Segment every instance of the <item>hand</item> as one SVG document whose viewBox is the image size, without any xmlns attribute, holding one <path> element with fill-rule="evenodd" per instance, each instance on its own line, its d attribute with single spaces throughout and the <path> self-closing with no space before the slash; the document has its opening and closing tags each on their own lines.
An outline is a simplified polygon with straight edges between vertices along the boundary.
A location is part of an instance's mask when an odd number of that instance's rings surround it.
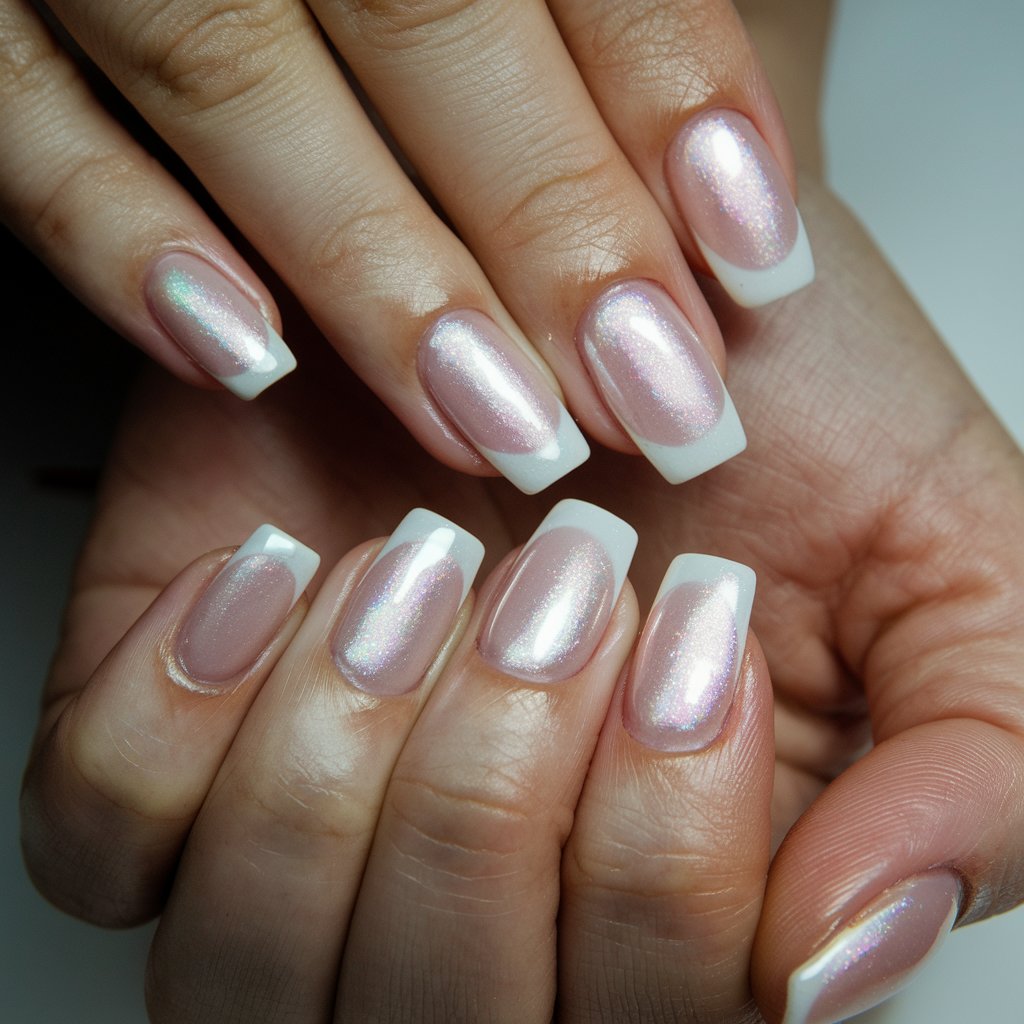
<svg viewBox="0 0 1024 1024">
<path fill-rule="evenodd" d="M 625 452 L 640 449 L 675 483 L 695 475 L 743 450 L 743 431 L 720 377 L 726 363 L 720 332 L 687 267 L 712 268 L 744 303 L 767 301 L 810 281 L 814 267 L 792 195 L 793 167 L 777 106 L 731 2 L 690 0 L 669 14 L 660 3 L 622 5 L 611 0 L 456 3 L 340 3 L 327 0 L 50 2 L 61 32 L 52 38 L 28 0 L 1 0 L 0 25 L 8 58 L 0 66 L 0 214 L 92 310 L 189 384 L 211 386 L 211 378 L 249 399 L 295 366 L 271 293 L 186 190 L 95 97 L 75 71 L 70 34 L 291 289 L 331 344 L 427 449 L 449 466 L 480 476 L 501 472 L 529 494 L 543 488 L 587 459 L 588 447 L 561 399 L 596 441 Z M 432 196 L 422 197 L 340 69 L 328 45 L 334 43 Z M 664 338 L 658 361 L 642 361 L 636 352 L 636 316 Z M 723 144 L 742 173 L 723 170 Z"/>
<path fill-rule="evenodd" d="M 751 451 L 685 489 L 666 489 L 639 463 L 608 454 L 588 465 L 572 494 L 606 505 L 638 529 L 642 540 L 631 575 L 643 608 L 670 558 L 680 551 L 707 551 L 753 565 L 760 583 L 752 619 L 772 673 L 776 704 L 775 789 L 769 817 L 761 762 L 755 642 L 728 731 L 703 754 L 643 756 L 634 796 L 679 800 L 659 818 L 675 845 L 634 830 L 633 874 L 620 889 L 599 868 L 614 869 L 616 816 L 594 811 L 630 807 L 607 784 L 606 751 L 620 723 L 614 702 L 579 804 L 562 879 L 563 923 L 590 943 L 560 949 L 559 1004 L 567 1020 L 643 997 L 652 1014 L 716 1020 L 750 1018 L 749 965 L 757 1004 L 769 1022 L 781 1019 L 789 976 L 894 884 L 949 869 L 962 886 L 957 899 L 961 922 L 976 920 L 1020 902 L 1022 806 L 1014 781 L 1021 771 L 1020 550 L 1014 540 L 1024 500 L 1021 460 L 856 228 L 816 190 L 804 200 L 823 264 L 820 285 L 762 317 L 717 305 L 733 358 L 734 389 L 750 408 Z M 191 819 L 189 808 L 145 810 L 153 775 L 130 794 L 161 843 L 125 842 L 125 822 L 101 784 L 87 814 L 68 813 L 59 780 L 74 779 L 53 736 L 70 735 L 97 754 L 95 782 L 115 777 L 127 787 L 123 740 L 144 737 L 124 711 L 145 715 L 174 688 L 163 677 L 95 729 L 69 709 L 103 700 L 87 678 L 180 565 L 199 552 L 244 536 L 256 522 L 271 518 L 321 551 L 328 566 L 369 532 L 387 533 L 411 505 L 426 505 L 470 528 L 495 554 L 524 539 L 549 505 L 462 477 L 444 477 L 396 439 L 374 409 L 339 405 L 327 364 L 322 374 L 275 389 L 273 400 L 237 413 L 174 388 L 150 390 L 123 431 L 78 577 L 25 795 L 27 852 L 34 874 L 51 898 L 89 918 L 123 924 L 156 912 Z M 289 934 L 288 913 L 238 919 L 269 938 L 258 948 L 223 943 L 201 977 L 174 968 L 182 948 L 219 934 L 188 931 L 219 916 L 170 917 L 154 954 L 154 1007 L 195 982 L 206 1004 L 253 1019 L 253 1007 L 216 1003 L 240 983 L 274 982 L 272 999 L 297 999 L 307 963 L 270 938 Z M 414 1012 L 428 1018 L 448 992 L 497 993 L 476 955 L 396 936 L 389 960 L 396 993 L 410 992 L 415 979 L 438 979 L 439 988 L 419 989 Z M 304 730 L 282 727 L 284 746 L 252 754 L 292 792 L 338 781 L 315 755 L 323 718 L 302 719 L 319 692 L 295 689 L 284 702 Z M 677 906 L 707 911 L 670 917 L 677 933 L 652 932 L 640 881 L 661 856 L 674 867 Z M 611 687 L 603 676 L 584 730 L 552 716 L 538 743 L 592 743 Z M 518 892 L 522 914 L 549 899 L 565 818 L 542 816 L 549 882 Z M 537 1016 L 550 1009 L 551 943 L 525 952 L 533 970 L 519 980 L 518 1000 L 540 993 Z M 204 863 L 187 849 L 170 900 L 186 905 Z M 424 900 L 406 908 L 404 937 L 428 934 L 437 907 Z M 408 883 L 443 869 L 440 845 L 405 865 Z M 762 872 L 769 848 L 799 819 L 774 857 L 762 907 Z M 207 802 L 229 793 L 238 816 L 254 811 L 243 793 L 214 787 Z M 486 878 L 486 858 L 469 856 L 458 877 Z M 492 806 L 505 807 L 501 773 L 486 775 Z M 340 586 L 368 555 L 365 548 L 345 563 L 331 585 Z M 603 639 L 621 660 L 629 623 Z M 233 914 L 251 914 L 253 902 L 220 892 Z M 279 893 L 286 880 L 303 890 L 302 871 L 264 880 Z M 227 865 L 244 863 L 244 846 L 233 843 L 219 854 Z M 260 714 L 238 737 L 271 734 Z M 487 751 L 466 748 L 466 764 L 487 767 Z M 484 1003 L 520 1021 L 521 1003 Z M 372 422 L 374 443 L 336 444 L 337 437 L 363 437 Z M 222 748 L 209 750 L 208 778 L 219 769 Z M 535 853 L 529 818 L 516 834 Z M 514 684 L 509 693 L 567 693 Z M 572 780 L 554 807 L 574 806 Z M 853 765 L 871 728 L 876 746 Z M 617 612 L 620 624 L 631 615 L 628 592 Z M 470 658 L 476 618 L 461 651 Z M 724 939 L 732 955 L 708 955 Z M 179 472 L 183 462 L 201 467 L 193 477 Z M 507 940 L 498 921 L 490 940 Z"/>
</svg>

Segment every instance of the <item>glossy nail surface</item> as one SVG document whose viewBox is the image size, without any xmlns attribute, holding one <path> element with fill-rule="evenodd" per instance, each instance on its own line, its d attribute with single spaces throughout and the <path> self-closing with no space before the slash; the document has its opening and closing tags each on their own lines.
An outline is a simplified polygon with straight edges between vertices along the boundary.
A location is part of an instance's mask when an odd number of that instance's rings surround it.
<svg viewBox="0 0 1024 1024">
<path fill-rule="evenodd" d="M 446 314 L 423 336 L 418 349 L 419 374 L 427 391 L 475 448 L 524 493 L 536 493 L 587 460 L 590 450 L 573 420 L 535 365 L 492 320 L 477 310 L 464 310 Z"/>
<path fill-rule="evenodd" d="M 332 656 L 340 672 L 358 689 L 383 696 L 407 693 L 419 684 L 447 638 L 485 553 L 482 544 L 464 529 L 425 509 L 414 509 L 402 520 L 355 589 L 340 620 L 332 642 Z"/>
<path fill-rule="evenodd" d="M 710 556 L 693 554 L 677 556 L 668 569 L 639 642 L 631 669 L 624 710 L 624 725 L 637 740 L 652 748 L 669 752 L 689 752 L 705 748 L 718 736 L 733 700 L 744 649 L 755 585 L 755 574 L 745 565 Z"/>
<path fill-rule="evenodd" d="M 666 164 L 667 181 L 677 207 L 714 274 L 733 299 L 743 306 L 758 306 L 800 289 L 814 280 L 814 262 L 804 227 L 783 172 L 762 137 L 749 119 L 733 110 L 709 110 L 695 116 L 681 129 L 669 147 Z"/>
<path fill-rule="evenodd" d="M 504 673 L 532 682 L 551 683 L 570 678 L 586 665 L 602 638 L 626 576 L 637 542 L 637 534 L 628 524 L 596 506 L 572 499 L 557 503 L 526 544 L 494 598 L 480 635 L 478 648 L 484 660 Z"/>
<path fill-rule="evenodd" d="M 237 550 L 207 587 L 185 620 L 176 640 L 175 653 L 178 663 L 189 678 L 199 683 L 220 684 L 232 680 L 251 666 L 271 641 L 315 573 L 320 560 L 315 552 L 271 525 L 263 525 Z"/>
<path fill-rule="evenodd" d="M 152 265 L 145 281 L 145 295 L 151 313 L 178 345 L 197 363 L 228 389 L 243 399 L 253 398 L 296 367 L 294 356 L 254 305 L 218 270 L 201 258 L 185 252 L 173 252 L 161 256 Z"/>
<path fill-rule="evenodd" d="M 651 281 L 634 280 L 615 283 L 599 295 L 585 311 L 577 330 L 577 342 L 584 363 L 610 409 L 653 465 L 671 483 L 681 483 L 729 459 L 746 448 L 746 439 L 731 399 L 713 363 L 688 320 L 665 290 Z"/>
<path fill-rule="evenodd" d="M 944 941 L 956 919 L 961 893 L 958 879 L 948 871 L 938 870 L 911 877 L 889 888 L 846 925 L 818 954 L 797 969 L 789 980 L 784 1024 L 832 1024 L 877 1005 L 903 987 Z"/>
</svg>

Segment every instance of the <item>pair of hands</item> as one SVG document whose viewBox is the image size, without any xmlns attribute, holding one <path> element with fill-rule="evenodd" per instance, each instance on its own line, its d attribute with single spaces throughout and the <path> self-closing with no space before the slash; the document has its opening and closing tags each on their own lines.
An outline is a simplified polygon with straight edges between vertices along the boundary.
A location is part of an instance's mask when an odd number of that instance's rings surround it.
<svg viewBox="0 0 1024 1024">
<path fill-rule="evenodd" d="M 754 565 L 761 583 L 753 622 L 773 671 L 776 700 L 774 804 L 768 810 L 765 760 L 770 754 L 754 662 L 748 663 L 749 718 L 734 716 L 722 744 L 707 756 L 652 759 L 636 799 L 686 798 L 657 810 L 677 846 L 666 850 L 654 834 L 638 850 L 651 865 L 665 852 L 686 865 L 670 886 L 680 904 L 718 906 L 729 925 L 692 914 L 660 950 L 629 922 L 653 920 L 636 874 L 615 907 L 597 906 L 592 929 L 579 923 L 580 880 L 567 871 L 559 969 L 596 955 L 606 1006 L 715 1020 L 751 1015 L 748 966 L 765 1016 L 779 1018 L 787 974 L 890 883 L 943 865 L 964 880 L 963 919 L 1002 910 L 1020 900 L 1020 808 L 1011 783 L 1020 763 L 1019 635 L 1011 618 L 1019 573 L 1012 531 L 1022 506 L 1019 459 L 852 228 L 819 196 L 807 201 L 823 283 L 762 318 L 715 303 L 731 356 L 730 382 L 752 441 L 747 455 L 680 492 L 662 486 L 642 464 L 602 453 L 572 479 L 572 494 L 610 507 L 638 528 L 642 542 L 632 574 L 644 608 L 669 559 L 680 550 L 710 550 Z M 210 942 L 207 874 L 245 861 L 246 837 L 226 842 L 260 793 L 194 785 L 188 804 L 151 808 L 143 786 L 138 810 L 164 833 L 158 871 L 137 849 L 107 775 L 94 779 L 97 799 L 67 807 L 82 765 L 67 766 L 68 750 L 91 749 L 131 765 L 144 737 L 167 740 L 158 728 L 140 731 L 86 679 L 162 586 L 195 552 L 238 539 L 269 517 L 322 551 L 327 566 L 372 532 L 387 533 L 412 504 L 436 508 L 480 535 L 494 556 L 526 536 L 555 497 L 531 502 L 471 480 L 441 476 L 366 402 L 338 410 L 339 371 L 313 344 L 300 352 L 305 373 L 246 410 L 158 386 L 127 422 L 78 580 L 26 792 L 29 863 L 45 891 L 89 918 L 125 921 L 158 909 L 194 811 L 207 802 L 171 891 L 171 909 L 154 956 L 153 1013 L 181 1020 L 178 998 L 189 993 L 189 957 Z M 567 693 L 524 699 L 522 686 L 496 701 L 573 706 L 583 691 L 598 701 L 586 723 L 546 714 L 530 738 L 571 762 L 560 793 L 541 785 L 529 806 L 494 804 L 549 824 L 516 866 L 537 871 L 537 891 L 522 893 L 523 932 L 485 921 L 473 937 L 485 947 L 516 949 L 515 999 L 498 999 L 503 980 L 480 970 L 479 945 L 451 959 L 421 898 L 396 916 L 383 959 L 405 973 L 391 993 L 401 995 L 426 976 L 437 986 L 405 1002 L 407 1013 L 444 1016 L 452 990 L 521 1021 L 523 993 L 536 997 L 537 1017 L 550 1013 L 554 938 L 538 949 L 525 921 L 553 920 L 564 812 L 583 794 L 569 850 L 600 839 L 621 817 L 585 813 L 602 786 L 620 812 L 631 810 L 598 761 L 584 783 L 580 766 L 609 700 L 608 732 L 619 726 L 611 689 L 595 662 Z M 273 991 L 260 1011 L 273 1020 L 280 993 L 304 989 L 305 969 L 317 973 L 315 1019 L 327 1017 L 347 922 L 326 906 L 313 957 L 278 955 L 293 910 L 287 903 L 238 918 L 233 960 L 201 979 L 189 1012 L 254 1019 L 253 1003 L 224 1004 L 232 970 L 264 972 Z M 307 718 L 254 751 L 262 712 L 278 694 L 295 722 L 315 706 L 297 683 L 294 692 L 270 685 L 245 722 L 223 765 L 259 763 L 285 796 L 319 791 L 339 806 L 360 794 L 327 755 L 356 754 L 365 736 L 340 720 L 329 736 Z M 358 851 L 343 860 L 364 927 L 349 934 L 341 975 L 387 978 L 373 945 L 374 883 L 390 869 L 375 848 L 357 904 L 353 880 L 361 868 Z M 467 678 L 457 657 L 423 712 L 450 740 L 465 717 L 440 697 Z M 767 891 L 761 878 L 769 845 L 825 790 L 775 859 Z M 521 283 L 492 269 L 484 239 L 470 245 L 499 294 L 515 294 Z M 631 630 L 628 594 L 605 641 L 623 658 Z M 566 978 L 558 1011 L 567 1017 L 599 1014 L 570 984 Z M 425 317 L 401 307 L 404 359 L 406 369 Z M 736 872 L 733 893 L 700 860 L 723 852 Z M 394 807 L 387 779 L 377 775 L 366 818 Z M 317 869 L 316 853 L 303 842 L 296 872 L 269 880 L 278 887 Z M 471 881 L 487 883 L 486 848 L 460 868 Z M 878 749 L 840 776 L 865 741 L 869 712 Z M 384 707 L 378 718 L 412 728 L 415 700 L 398 713 Z M 465 749 L 467 767 L 494 768 L 495 751 Z M 423 856 L 412 884 L 429 889 L 437 861 Z M 111 676 L 124 688 L 147 681 L 134 667 Z M 749 746 L 750 763 L 729 759 L 730 737 Z M 255 695 L 255 684 L 236 691 L 235 714 Z M 126 268 L 127 291 L 137 303 L 140 277 Z M 593 435 L 601 436 L 576 398 L 571 404 Z M 219 895 L 238 900 L 238 876 Z M 158 766 L 138 758 L 146 779 Z M 327 325 L 300 286 L 302 301 Z M 114 231 L 104 252 L 119 252 Z M 188 763 L 187 737 L 176 756 Z M 379 983 L 366 996 L 389 996 Z"/>
</svg>

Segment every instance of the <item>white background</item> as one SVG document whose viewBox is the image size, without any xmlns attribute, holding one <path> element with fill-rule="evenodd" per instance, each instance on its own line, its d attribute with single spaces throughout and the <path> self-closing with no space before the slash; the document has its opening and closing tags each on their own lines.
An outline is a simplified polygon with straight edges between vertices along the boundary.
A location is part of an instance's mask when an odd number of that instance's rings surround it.
<svg viewBox="0 0 1024 1024">
<path fill-rule="evenodd" d="M 1020 442 L 1024 440 L 1024 255 L 1024 4 L 1016 0 L 850 0 L 839 5 L 830 58 L 825 121 L 830 181 L 864 222 L 1001 419 Z M 25 877 L 17 847 L 16 793 L 48 655 L 53 645 L 67 577 L 88 516 L 88 499 L 34 487 L 30 475 L 46 444 L 34 430 L 35 441 L 10 437 L 0 467 L 3 501 L 0 523 L 6 541 L 0 624 L 0 1018 L 6 1024 L 48 1024 L 60 1021 L 142 1024 L 142 973 L 150 928 L 113 935 L 79 924 L 51 910 L 33 891 Z M 1021 1024 L 1024 1020 L 1024 909 L 955 934 L 917 984 L 884 1007 L 858 1019 L 875 1024 Z"/>
</svg>

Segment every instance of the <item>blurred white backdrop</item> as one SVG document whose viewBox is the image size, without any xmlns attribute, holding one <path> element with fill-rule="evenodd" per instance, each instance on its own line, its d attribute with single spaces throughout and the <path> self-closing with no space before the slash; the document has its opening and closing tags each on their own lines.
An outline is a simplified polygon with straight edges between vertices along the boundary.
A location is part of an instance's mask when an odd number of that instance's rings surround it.
<svg viewBox="0 0 1024 1024">
<path fill-rule="evenodd" d="M 861 218 L 1008 429 L 1024 443 L 1024 197 L 1024 4 L 1017 0 L 979 0 L 969 6 L 956 0 L 851 0 L 839 3 L 830 54 L 825 119 L 830 182 Z M 111 935 L 80 924 L 54 911 L 37 896 L 25 877 L 17 847 L 16 793 L 41 681 L 56 632 L 68 574 L 87 521 L 87 498 L 33 487 L 30 472 L 57 452 L 65 464 L 86 441 L 36 430 L 9 434 L 0 470 L 4 496 L 0 519 L 7 545 L 0 612 L 0 956 L 0 1020 L 9 1023 L 143 1024 L 142 975 L 151 928 Z M 865 1024 L 1021 1024 L 1024 1020 L 1024 909 L 955 934 L 916 985 L 884 1007 L 857 1019 Z"/>
</svg>

